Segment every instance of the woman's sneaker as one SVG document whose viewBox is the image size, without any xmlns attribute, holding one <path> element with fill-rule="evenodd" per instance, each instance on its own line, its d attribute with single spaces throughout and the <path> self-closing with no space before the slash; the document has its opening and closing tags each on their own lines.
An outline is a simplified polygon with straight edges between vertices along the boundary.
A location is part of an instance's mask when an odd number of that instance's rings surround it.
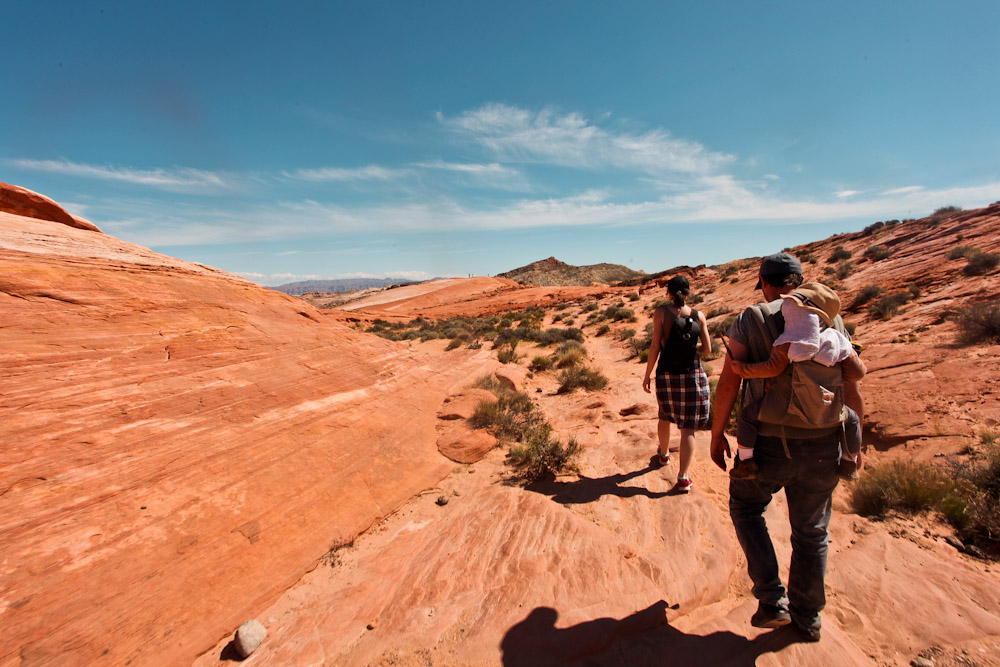
<svg viewBox="0 0 1000 667">
<path fill-rule="evenodd" d="M 669 452 L 665 455 L 661 454 L 658 449 L 654 458 L 659 467 L 667 466 L 670 462 L 670 457 Z"/>
<path fill-rule="evenodd" d="M 674 487 L 677 493 L 688 493 L 693 485 L 693 480 L 689 477 L 679 477 Z"/>
</svg>

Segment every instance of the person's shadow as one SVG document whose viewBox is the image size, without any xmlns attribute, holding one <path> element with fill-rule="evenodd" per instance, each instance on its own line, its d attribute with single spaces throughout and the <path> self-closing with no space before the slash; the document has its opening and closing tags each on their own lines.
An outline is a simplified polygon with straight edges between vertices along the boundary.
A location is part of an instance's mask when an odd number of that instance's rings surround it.
<svg viewBox="0 0 1000 667">
<path fill-rule="evenodd" d="M 555 665 L 603 665 L 620 664 L 633 666 L 650 665 L 730 665 L 736 667 L 753 667 L 760 655 L 780 650 L 800 640 L 794 632 L 783 628 L 759 636 L 753 641 L 731 632 L 722 631 L 703 636 L 684 633 L 670 626 L 666 617 L 667 602 L 661 601 L 621 619 L 601 618 L 564 628 L 555 628 L 559 612 L 549 607 L 535 607 L 526 618 L 509 629 L 501 641 L 502 663 L 505 667 L 547 667 Z"/>
<path fill-rule="evenodd" d="M 563 504 L 583 504 L 593 502 L 606 495 L 612 495 L 624 498 L 639 496 L 658 498 L 677 494 L 676 487 L 664 492 L 653 492 L 643 487 L 621 486 L 622 483 L 656 470 L 658 466 L 654 464 L 655 455 L 647 467 L 633 472 L 616 474 L 598 478 L 591 478 L 581 475 L 575 481 L 564 481 L 542 480 L 531 483 L 524 487 L 530 491 L 550 496 L 554 501 Z"/>
</svg>

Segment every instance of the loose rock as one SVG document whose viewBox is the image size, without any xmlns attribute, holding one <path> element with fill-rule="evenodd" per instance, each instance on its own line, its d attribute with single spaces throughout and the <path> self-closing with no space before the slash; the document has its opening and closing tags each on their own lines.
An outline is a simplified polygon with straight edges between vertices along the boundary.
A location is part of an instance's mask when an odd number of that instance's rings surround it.
<svg viewBox="0 0 1000 667">
<path fill-rule="evenodd" d="M 257 620 L 247 620 L 238 628 L 234 641 L 234 645 L 237 652 L 242 658 L 248 657 L 253 651 L 257 649 L 266 637 L 267 632 L 263 625 Z"/>
</svg>

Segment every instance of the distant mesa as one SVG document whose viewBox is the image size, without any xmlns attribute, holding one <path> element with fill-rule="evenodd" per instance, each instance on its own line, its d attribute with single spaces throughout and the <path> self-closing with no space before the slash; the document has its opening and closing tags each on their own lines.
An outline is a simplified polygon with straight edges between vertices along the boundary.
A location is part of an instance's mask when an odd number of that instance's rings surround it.
<svg viewBox="0 0 1000 667">
<path fill-rule="evenodd" d="M 312 280 L 289 283 L 270 288 L 294 296 L 299 296 L 309 293 L 335 293 L 387 287 L 398 285 L 411 284 L 415 282 L 404 278 L 360 278 L 325 280 Z"/>
<path fill-rule="evenodd" d="M 584 266 L 574 266 L 550 257 L 504 273 L 497 274 L 497 277 L 511 279 L 523 284 L 542 286 L 589 286 L 596 283 L 610 285 L 636 279 L 646 274 L 621 265 L 604 263 Z"/>
<path fill-rule="evenodd" d="M 102 232 L 98 227 L 86 219 L 70 214 L 58 204 L 49 198 L 22 187 L 0 182 L 0 211 L 31 218 L 61 223 L 74 228 L 98 232 Z"/>
</svg>

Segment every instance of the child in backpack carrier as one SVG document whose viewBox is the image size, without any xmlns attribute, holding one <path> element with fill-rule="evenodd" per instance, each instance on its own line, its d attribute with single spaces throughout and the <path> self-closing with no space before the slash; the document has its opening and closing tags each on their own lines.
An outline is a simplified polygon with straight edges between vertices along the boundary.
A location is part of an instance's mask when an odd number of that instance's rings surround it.
<svg viewBox="0 0 1000 667">
<path fill-rule="evenodd" d="M 744 379 L 759 379 L 776 377 L 784 371 L 790 362 L 812 360 L 831 368 L 846 362 L 860 366 L 860 373 L 864 374 L 864 365 L 856 355 L 848 338 L 831 326 L 840 308 L 839 299 L 834 291 L 819 283 L 805 283 L 790 294 L 782 296 L 781 310 L 785 323 L 784 332 L 775 340 L 769 357 L 766 361 L 755 363 L 740 362 L 731 358 L 731 365 L 735 373 Z M 730 473 L 731 479 L 752 479 L 758 476 L 759 468 L 753 457 L 754 445 L 758 431 L 758 418 L 762 400 L 757 400 L 747 405 L 741 410 L 737 424 L 738 459 Z M 858 478 L 857 456 L 861 446 L 861 424 L 858 413 L 844 405 L 845 418 L 843 424 L 847 451 L 843 453 L 838 468 L 838 475 L 843 479 L 852 481 Z"/>
</svg>

